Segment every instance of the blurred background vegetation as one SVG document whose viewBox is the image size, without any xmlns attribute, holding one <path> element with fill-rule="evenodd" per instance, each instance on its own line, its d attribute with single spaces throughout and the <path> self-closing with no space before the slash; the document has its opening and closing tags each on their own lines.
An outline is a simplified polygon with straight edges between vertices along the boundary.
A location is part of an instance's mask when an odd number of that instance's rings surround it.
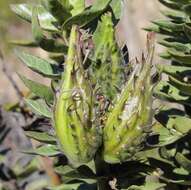
<svg viewBox="0 0 191 190">
<path fill-rule="evenodd" d="M 140 56 L 145 47 L 146 32 L 142 28 L 150 25 L 150 21 L 159 18 L 161 6 L 159 4 L 157 0 L 126 0 L 124 5 L 124 9 L 123 18 L 119 24 L 118 31 L 118 35 L 119 43 L 127 43 L 128 48 L 129 50 L 130 58 L 134 58 L 136 56 Z M 26 90 L 17 76 L 16 72 L 22 73 L 32 77 L 34 79 L 39 80 L 38 76 L 37 76 L 26 68 L 20 65 L 14 54 L 14 47 L 7 42 L 13 39 L 31 39 L 31 29 L 29 24 L 20 21 L 20 19 L 11 12 L 10 7 L 10 3 L 18 3 L 27 1 L 33 3 L 38 0 L 0 0 L 0 5 L 1 9 L 0 14 L 0 39 L 1 41 L 0 46 L 0 50 L 3 52 L 6 64 L 7 69 L 12 77 L 22 90 Z M 10 82 L 4 74 L 0 68 L 0 105 L 9 102 L 13 102 L 18 100 L 15 91 Z M 46 56 L 46 53 L 41 50 L 37 49 L 33 52 L 41 56 L 41 57 Z M 160 52 L 160 47 L 157 46 L 157 51 Z M 86 1 L 92 2 L 92 0 L 88 0 Z"/>
<path fill-rule="evenodd" d="M 1 48 L 8 48 L 8 44 L 7 42 L 9 37 L 10 31 L 13 26 L 18 27 L 19 27 L 19 21 L 15 16 L 10 10 L 10 6 L 8 6 L 12 3 L 18 3 L 22 1 L 20 0 L 1 0 L 0 3 L 1 10 L 0 13 L 0 32 Z M 10 49 L 4 49 L 4 51 L 8 50 Z"/>
<path fill-rule="evenodd" d="M 11 10 L 10 6 L 11 4 L 20 3 L 26 3 L 27 1 L 27 0 L 4 0 L 0 0 L 0 9 L 1 7 L 0 16 L 0 50 L 3 55 L 4 59 L 3 63 L 5 64 L 8 73 L 23 91 L 25 89 L 21 82 L 18 78 L 16 72 L 24 73 L 27 72 L 29 76 L 34 75 L 30 71 L 25 68 L 21 67 L 21 66 L 14 53 L 14 49 L 19 47 L 15 47 L 9 43 L 11 40 L 18 39 L 30 39 L 31 37 L 31 29 L 29 24 L 27 23 L 21 22 L 21 21 Z M 3 70 L 3 64 L 0 64 L 0 105 L 11 102 L 14 102 L 18 100 L 15 90 Z M 34 3 L 34 1 L 30 0 L 28 0 L 28 3 L 29 2 Z M 34 50 L 38 52 L 40 50 Z M 2 60 L 0 60 L 0 63 L 2 63 Z"/>
</svg>

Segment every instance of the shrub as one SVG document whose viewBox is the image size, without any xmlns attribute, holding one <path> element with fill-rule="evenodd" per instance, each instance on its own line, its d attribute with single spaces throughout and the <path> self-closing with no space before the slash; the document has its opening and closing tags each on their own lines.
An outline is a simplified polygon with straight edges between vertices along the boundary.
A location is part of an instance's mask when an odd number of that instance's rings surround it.
<svg viewBox="0 0 191 190">
<path fill-rule="evenodd" d="M 154 33 L 148 34 L 147 54 L 142 56 L 142 60 L 128 63 L 125 58 L 128 52 L 118 46 L 115 36 L 115 29 L 121 15 L 121 0 L 97 0 L 89 7 L 85 7 L 85 0 L 70 1 L 56 0 L 45 0 L 38 4 L 20 4 L 12 5 L 12 10 L 21 18 L 32 24 L 33 41 L 17 41 L 13 43 L 23 46 L 39 47 L 47 52 L 49 59 L 44 59 L 22 51 L 16 52 L 21 61 L 32 70 L 43 76 L 52 80 L 49 86 L 39 83 L 20 75 L 21 79 L 31 92 L 30 98 L 25 99 L 26 104 L 38 115 L 51 121 L 55 132 L 51 134 L 41 131 L 27 131 L 28 136 L 43 143 L 42 145 L 33 150 L 24 151 L 33 154 L 54 157 L 54 167 L 61 179 L 60 186 L 48 188 L 52 189 L 97 189 L 101 190 L 112 189 L 126 189 L 130 190 L 143 189 L 170 189 L 187 188 L 190 184 L 190 167 L 189 152 L 190 144 L 189 139 L 190 119 L 183 111 L 168 107 L 160 109 L 160 105 L 157 105 L 158 111 L 154 117 L 153 101 L 157 100 L 152 96 L 156 76 L 151 74 L 154 48 Z M 183 74 L 175 71 L 176 67 L 159 65 L 159 72 L 164 71 L 170 75 L 170 81 L 162 81 L 156 87 L 153 94 L 159 97 L 164 97 L 168 100 L 175 100 L 179 103 L 188 102 L 187 96 L 180 95 L 176 84 L 183 84 L 178 81 Z M 175 29 L 179 32 L 175 26 L 180 25 L 176 23 L 165 26 L 171 29 Z M 163 30 L 164 22 L 156 22 Z M 164 1 L 168 5 L 176 5 L 175 0 L 171 3 Z M 181 126 L 184 121 L 184 127 Z"/>
</svg>

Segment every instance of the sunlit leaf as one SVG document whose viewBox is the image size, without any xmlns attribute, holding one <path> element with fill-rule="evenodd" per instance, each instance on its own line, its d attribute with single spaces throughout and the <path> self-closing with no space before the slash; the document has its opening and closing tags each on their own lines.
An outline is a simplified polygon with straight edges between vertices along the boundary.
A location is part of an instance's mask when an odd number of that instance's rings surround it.
<svg viewBox="0 0 191 190">
<path fill-rule="evenodd" d="M 27 136 L 41 142 L 53 144 L 51 143 L 55 144 L 57 141 L 55 137 L 44 132 L 29 131 L 27 131 L 25 132 Z"/>
<path fill-rule="evenodd" d="M 43 100 L 39 100 L 25 99 L 26 104 L 31 108 L 33 112 L 40 116 L 43 116 L 48 118 L 52 118 L 52 114 L 50 110 L 50 109 Z"/>
<path fill-rule="evenodd" d="M 52 157 L 50 156 L 56 156 L 60 154 L 61 153 L 58 148 L 57 146 L 53 145 L 43 145 L 34 149 L 22 150 L 23 154 L 24 153 L 35 155 L 48 156 Z"/>
<path fill-rule="evenodd" d="M 53 91 L 47 86 L 43 84 L 33 81 L 29 79 L 28 79 L 22 75 L 19 74 L 19 76 L 27 88 L 29 88 L 30 91 L 39 97 L 44 99 L 49 103 L 53 103 L 54 97 Z"/>
<path fill-rule="evenodd" d="M 53 64 L 52 64 L 44 59 L 40 58 L 36 56 L 34 56 L 30 54 L 22 52 L 17 52 L 17 55 L 24 64 L 25 64 L 31 69 L 36 72 L 41 74 L 46 77 L 56 77 L 60 76 L 60 74 L 57 66 Z"/>
</svg>

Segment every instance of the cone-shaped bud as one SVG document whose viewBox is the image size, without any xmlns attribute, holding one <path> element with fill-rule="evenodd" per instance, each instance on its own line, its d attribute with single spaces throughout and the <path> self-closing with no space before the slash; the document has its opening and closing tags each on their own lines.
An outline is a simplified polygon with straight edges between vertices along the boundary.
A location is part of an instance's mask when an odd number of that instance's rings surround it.
<svg viewBox="0 0 191 190">
<path fill-rule="evenodd" d="M 145 129 L 151 126 L 152 98 L 152 92 L 153 86 L 151 83 L 151 66 L 153 54 L 153 44 L 150 44 L 148 48 L 148 55 L 145 59 L 143 55 L 141 63 L 137 64 L 128 81 L 115 103 L 110 109 L 104 130 L 104 145 L 103 156 L 105 161 L 109 163 L 118 163 L 126 161 L 131 158 L 132 158 L 135 153 L 140 150 L 142 142 L 144 141 L 146 134 Z"/>
<path fill-rule="evenodd" d="M 99 86 L 100 90 L 100 92 L 104 94 L 105 96 L 111 100 L 113 100 L 117 93 L 117 89 L 116 87 L 120 85 L 123 78 L 123 67 L 120 54 L 120 49 L 117 44 L 116 42 L 115 33 L 115 28 L 113 22 L 111 13 L 108 13 L 101 16 L 101 20 L 98 23 L 97 29 L 94 33 L 93 37 L 94 51 L 92 59 L 93 59 L 92 69 L 93 81 Z"/>
<path fill-rule="evenodd" d="M 94 127 L 95 118 L 93 110 L 93 91 L 85 74 L 80 58 L 80 51 L 77 46 L 78 38 L 78 30 L 76 26 L 73 26 L 71 32 L 68 54 L 63 75 L 61 91 L 56 103 L 55 111 L 54 115 L 55 127 L 58 138 L 64 153 L 70 162 L 79 164 L 88 162 L 94 157 L 95 153 L 100 145 L 102 139 L 100 130 L 98 127 Z"/>
</svg>

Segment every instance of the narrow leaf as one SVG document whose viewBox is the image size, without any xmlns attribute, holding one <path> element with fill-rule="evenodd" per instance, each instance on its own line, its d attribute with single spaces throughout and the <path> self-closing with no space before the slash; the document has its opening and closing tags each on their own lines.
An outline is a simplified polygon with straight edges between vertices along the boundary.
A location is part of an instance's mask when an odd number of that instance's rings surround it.
<svg viewBox="0 0 191 190">
<path fill-rule="evenodd" d="M 54 24 L 56 21 L 52 15 L 43 8 L 45 7 L 39 6 L 38 5 L 39 13 L 39 18 L 40 26 L 44 29 L 50 31 L 55 31 L 59 30 L 54 26 L 53 22 Z M 32 20 L 32 13 L 33 5 L 25 4 L 12 4 L 11 7 L 12 11 L 16 13 L 19 17 L 29 22 L 33 21 Z"/>
<path fill-rule="evenodd" d="M 44 132 L 29 131 L 26 131 L 25 134 L 29 137 L 41 142 L 46 143 L 52 144 L 56 144 L 56 142 L 57 142 L 55 137 Z"/>
<path fill-rule="evenodd" d="M 10 44 L 19 46 L 28 47 L 37 47 L 38 46 L 36 42 L 27 40 L 12 40 L 8 42 L 10 43 Z"/>
<path fill-rule="evenodd" d="M 53 145 L 44 145 L 42 146 L 41 146 L 37 148 L 34 149 L 24 150 L 21 152 L 34 155 L 46 156 L 50 157 L 59 155 L 61 153 L 58 148 L 57 146 Z"/>
<path fill-rule="evenodd" d="M 26 104 L 32 109 L 32 111 L 38 115 L 43 116 L 48 118 L 52 118 L 52 114 L 50 110 L 46 104 L 43 100 L 39 100 L 25 99 Z"/>
<path fill-rule="evenodd" d="M 186 170 L 190 172 L 191 174 L 191 161 L 182 154 L 181 153 L 177 153 L 175 158 L 176 158 L 177 161 L 180 165 L 181 166 Z"/>
<path fill-rule="evenodd" d="M 109 5 L 111 1 L 112 0 L 97 0 L 92 6 L 91 8 L 84 11 L 83 12 L 72 17 L 67 20 L 66 21 L 63 25 L 63 28 L 68 28 L 72 26 L 74 24 L 76 24 L 80 26 L 84 26 L 93 20 L 97 17 L 104 12 Z"/>
<path fill-rule="evenodd" d="M 45 36 L 44 37 L 43 31 L 40 25 L 38 16 L 39 12 L 39 11 L 38 7 L 34 7 L 32 13 L 32 33 L 35 40 L 41 48 L 49 52 L 54 52 L 59 53 L 63 52 L 62 53 L 67 51 L 67 47 L 63 44 L 65 43 L 59 42 L 55 39 L 50 39 Z"/>
<path fill-rule="evenodd" d="M 163 100 L 174 102 L 181 103 L 185 105 L 189 105 L 191 104 L 190 97 L 185 95 L 181 95 L 183 94 L 175 87 L 169 83 L 164 81 L 161 81 L 154 89 L 154 95 L 159 98 Z"/>
<path fill-rule="evenodd" d="M 29 68 L 38 73 L 41 74 L 46 77 L 56 77 L 60 76 L 60 74 L 57 66 L 53 64 L 52 64 L 45 60 L 36 56 L 31 55 L 27 53 L 21 52 L 16 52 L 17 55 L 23 63 L 25 63 Z"/>
<path fill-rule="evenodd" d="M 30 91 L 39 97 L 44 99 L 49 103 L 53 103 L 54 97 L 54 95 L 51 89 L 47 86 L 40 83 L 38 83 L 34 81 L 28 79 L 22 75 L 19 74 L 19 76 L 27 88 L 29 88 Z"/>
<path fill-rule="evenodd" d="M 47 10 L 49 12 L 57 19 L 60 24 L 61 24 L 67 19 L 71 16 L 70 11 L 70 10 L 65 9 L 65 7 L 57 0 L 42 0 L 42 3 Z"/>
</svg>

